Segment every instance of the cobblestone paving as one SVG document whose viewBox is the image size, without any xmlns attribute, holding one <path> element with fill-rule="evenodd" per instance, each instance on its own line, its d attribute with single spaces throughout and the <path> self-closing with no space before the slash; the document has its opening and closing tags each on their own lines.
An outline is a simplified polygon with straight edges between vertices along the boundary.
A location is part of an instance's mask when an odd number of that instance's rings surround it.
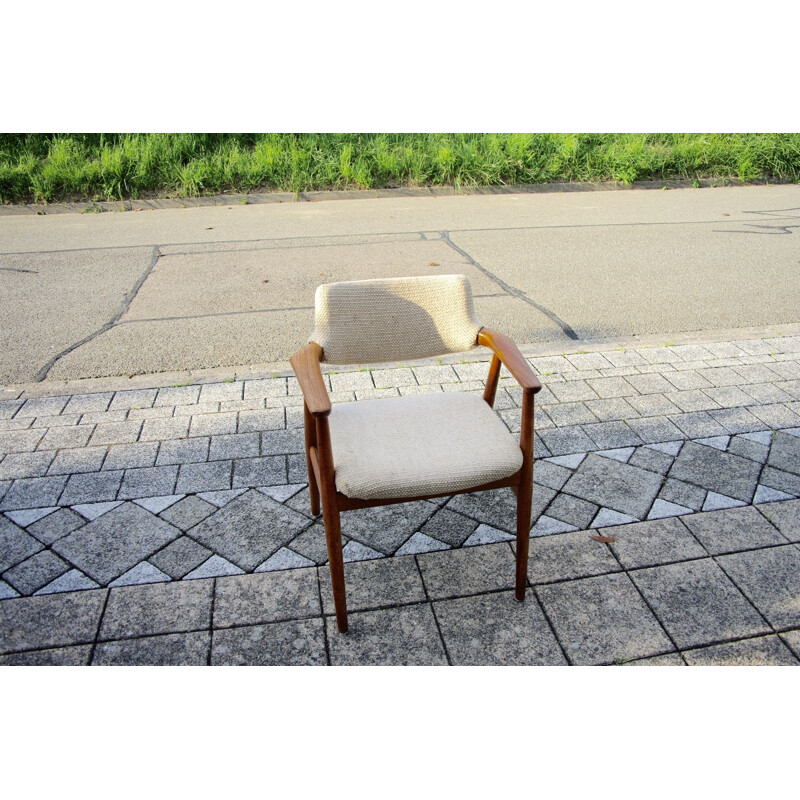
<svg viewBox="0 0 800 800">
<path fill-rule="evenodd" d="M 347 638 L 333 633 L 322 523 L 310 515 L 303 450 L 302 399 L 294 377 L 0 400 L 0 631 L 4 663 L 608 663 L 656 659 L 662 663 L 797 663 L 800 641 L 800 416 L 800 337 L 777 338 L 533 357 L 529 360 L 545 386 L 537 397 L 534 511 L 529 603 L 515 605 L 511 588 L 515 500 L 510 489 L 345 513 L 343 527 L 352 620 Z M 326 378 L 334 402 L 436 391 L 481 392 L 488 364 L 468 360 L 329 374 Z M 511 431 L 519 431 L 521 393 L 505 375 L 495 406 Z M 605 545 L 589 538 L 600 527 L 616 541 Z"/>
</svg>

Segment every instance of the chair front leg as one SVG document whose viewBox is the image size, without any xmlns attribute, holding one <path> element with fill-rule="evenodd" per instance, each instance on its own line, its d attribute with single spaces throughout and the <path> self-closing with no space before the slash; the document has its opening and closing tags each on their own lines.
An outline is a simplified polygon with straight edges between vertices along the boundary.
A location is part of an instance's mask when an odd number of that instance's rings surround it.
<svg viewBox="0 0 800 800">
<path fill-rule="evenodd" d="M 533 434 L 534 412 L 534 392 L 529 390 L 524 390 L 523 397 L 520 443 L 523 454 L 523 462 L 517 494 L 517 520 L 515 597 L 519 602 L 524 600 L 526 591 L 531 517 L 533 478 Z"/>
<path fill-rule="evenodd" d="M 320 473 L 323 517 L 334 601 L 338 629 L 342 634 L 348 631 L 346 596 L 341 535 L 340 516 L 336 493 L 330 436 L 327 417 L 317 418 L 317 439 Z"/>
<path fill-rule="evenodd" d="M 320 514 L 320 500 L 319 489 L 316 478 L 311 459 L 311 449 L 317 446 L 316 421 L 304 400 L 304 427 L 306 456 L 310 501 L 311 512 L 314 517 Z"/>
</svg>

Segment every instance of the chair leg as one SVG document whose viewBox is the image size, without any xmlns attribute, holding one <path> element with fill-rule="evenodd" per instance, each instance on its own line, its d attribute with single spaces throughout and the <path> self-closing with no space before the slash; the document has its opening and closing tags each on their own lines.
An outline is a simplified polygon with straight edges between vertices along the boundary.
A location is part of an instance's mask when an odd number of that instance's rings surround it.
<svg viewBox="0 0 800 800">
<path fill-rule="evenodd" d="M 341 536 L 340 513 L 334 497 L 333 502 L 323 502 L 323 516 L 330 570 L 337 624 L 339 632 L 346 633 L 348 629 L 345 585 Z"/>
<path fill-rule="evenodd" d="M 304 401 L 305 442 L 308 479 L 311 512 L 313 516 L 318 516 L 320 512 L 320 494 L 314 470 L 311 462 L 310 449 L 317 444 L 316 437 L 316 423 L 307 406 Z"/>
<path fill-rule="evenodd" d="M 532 491 L 533 487 L 532 476 L 518 487 L 517 498 L 517 526 L 516 549 L 516 599 L 521 602 L 525 599 L 527 579 L 527 572 L 531 519 Z"/>
</svg>

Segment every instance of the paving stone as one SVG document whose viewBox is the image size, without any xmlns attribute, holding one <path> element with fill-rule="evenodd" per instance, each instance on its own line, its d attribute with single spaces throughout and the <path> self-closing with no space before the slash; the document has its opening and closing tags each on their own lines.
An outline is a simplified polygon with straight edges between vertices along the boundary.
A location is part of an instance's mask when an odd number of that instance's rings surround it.
<svg viewBox="0 0 800 800">
<path fill-rule="evenodd" d="M 778 431 L 776 431 L 767 462 L 769 466 L 782 471 L 800 475 L 800 438 Z"/>
<path fill-rule="evenodd" d="M 750 460 L 743 458 L 692 442 L 686 442 L 669 473 L 669 477 L 693 483 L 715 492 L 729 496 L 744 502 L 751 502 L 759 478 L 760 466 Z"/>
<path fill-rule="evenodd" d="M 790 501 L 758 505 L 757 508 L 768 521 L 779 530 L 786 539 L 792 542 L 800 542 L 800 500 L 792 500 Z"/>
<path fill-rule="evenodd" d="M 647 517 L 647 520 L 652 520 L 680 516 L 692 512 L 693 509 L 673 503 L 657 498 L 654 502 L 652 507 Z"/>
<path fill-rule="evenodd" d="M 159 496 L 148 498 L 140 498 L 133 500 L 136 504 L 156 515 L 160 514 L 164 510 L 175 504 L 185 496 L 183 495 L 169 495 L 165 496 Z"/>
<path fill-rule="evenodd" d="M 794 544 L 739 553 L 719 557 L 716 562 L 744 593 L 774 628 L 784 630 L 800 626 L 800 551 Z"/>
<path fill-rule="evenodd" d="M 95 472 L 80 474 L 73 474 L 69 478 L 59 500 L 60 505 L 72 505 L 114 500 L 119 490 L 123 475 L 123 471 L 110 471 L 101 473 Z"/>
<path fill-rule="evenodd" d="M 742 436 L 733 436 L 728 447 L 728 452 L 762 464 L 766 462 L 769 451 L 769 446 L 747 439 Z"/>
<path fill-rule="evenodd" d="M 541 665 L 562 666 L 567 662 L 535 598 L 529 595 L 523 603 L 517 602 L 513 592 L 501 592 L 480 596 L 435 602 L 434 609 L 453 665 L 493 665 Z"/>
<path fill-rule="evenodd" d="M 5 517 L 0 516 L 0 572 L 4 572 L 43 549 L 41 543 Z"/>
<path fill-rule="evenodd" d="M 683 433 L 685 437 L 691 439 L 721 435 L 725 435 L 730 432 L 705 411 L 701 411 L 669 416 L 668 420 L 674 424 Z M 676 437 L 668 437 L 671 439 Z"/>
<path fill-rule="evenodd" d="M 216 506 L 192 495 L 170 506 L 159 514 L 161 518 L 184 531 L 188 530 L 218 510 Z"/>
<path fill-rule="evenodd" d="M 58 396 L 54 397 L 44 397 L 27 399 L 17 416 L 27 417 L 54 416 L 61 414 L 70 398 L 69 396 Z"/>
<path fill-rule="evenodd" d="M 534 479 L 536 483 L 546 487 L 557 491 L 561 489 L 571 475 L 571 470 L 552 462 L 539 459 L 535 462 L 534 469 Z"/>
<path fill-rule="evenodd" d="M 175 487 L 178 471 L 178 466 L 162 466 L 137 469 L 126 469 L 118 496 L 120 500 L 145 497 L 149 496 L 158 497 L 171 495 Z"/>
<path fill-rule="evenodd" d="M 173 415 L 176 418 L 187 418 L 193 416 L 211 416 L 218 415 L 220 411 L 220 403 L 206 402 L 208 403 L 199 403 L 195 405 L 189 405 L 177 406 L 174 408 Z"/>
<path fill-rule="evenodd" d="M 224 665 L 278 666 L 326 665 L 327 661 L 323 623 L 321 619 L 308 619 L 214 631 L 211 664 L 219 666 Z"/>
<path fill-rule="evenodd" d="M 689 529 L 712 555 L 783 544 L 785 540 L 771 524 L 752 506 L 747 506 L 687 516 L 683 521 Z"/>
<path fill-rule="evenodd" d="M 10 453 L 33 452 L 43 437 L 45 432 L 40 429 L 34 429 L 30 430 L 17 430 L 4 432 L 0 432 L 0 455 Z"/>
<path fill-rule="evenodd" d="M 218 435 L 211 437 L 211 444 L 208 456 L 209 461 L 238 458 L 255 457 L 260 456 L 260 434 L 255 433 L 240 434 Z"/>
<path fill-rule="evenodd" d="M 792 496 L 783 492 L 760 485 L 759 485 L 756 490 L 753 500 L 753 504 L 772 502 L 780 500 L 785 500 L 792 499 Z"/>
<path fill-rule="evenodd" d="M 94 426 L 88 425 L 75 425 L 77 426 L 59 427 L 49 429 L 39 443 L 38 450 L 59 450 L 63 448 L 81 448 L 86 446 L 90 437 L 94 430 Z"/>
<path fill-rule="evenodd" d="M 315 616 L 321 613 L 316 567 L 275 572 L 270 572 L 232 577 L 220 578 L 216 583 L 213 624 L 216 629 L 233 626 L 257 624 Z"/>
<path fill-rule="evenodd" d="M 583 426 L 583 430 L 595 443 L 597 447 L 601 449 L 618 448 L 642 445 L 643 441 L 625 422 L 617 421 L 615 422 L 606 422 Z"/>
<path fill-rule="evenodd" d="M 482 523 L 468 538 L 464 543 L 464 547 L 470 547 L 487 544 L 515 540 L 516 536 Z"/>
<path fill-rule="evenodd" d="M 215 436 L 236 433 L 238 416 L 237 412 L 228 412 L 224 413 L 206 414 L 193 415 L 191 418 L 191 425 L 189 431 L 189 437 L 202 436 Z"/>
<path fill-rule="evenodd" d="M 307 518 L 255 491 L 249 491 L 231 501 L 218 512 L 200 523 L 192 529 L 192 538 L 229 560 L 241 568 L 250 571 L 262 563 L 281 547 L 292 541 L 308 524 Z M 235 530 L 235 536 L 230 535 Z"/>
<path fill-rule="evenodd" d="M 285 428 L 286 417 L 283 408 L 278 408 L 262 411 L 249 411 L 239 412 L 238 432 L 266 431 L 281 430 Z"/>
<path fill-rule="evenodd" d="M 661 394 L 650 394 L 637 397 L 631 397 L 628 401 L 637 414 L 646 417 L 656 416 L 669 414 L 680 413 L 681 409 Z M 652 376 L 640 376 L 643 377 L 654 377 Z"/>
<path fill-rule="evenodd" d="M 50 649 L 15 653 L 0 657 L 0 666 L 84 666 L 88 664 L 92 648 L 91 644 Z"/>
<path fill-rule="evenodd" d="M 156 461 L 156 466 L 169 465 L 178 465 L 199 462 L 206 462 L 208 458 L 210 437 L 197 437 L 190 439 L 181 439 L 161 442 Z"/>
<path fill-rule="evenodd" d="M 243 397 L 244 383 L 240 381 L 233 381 L 229 382 L 215 383 L 202 385 L 199 399 L 200 403 L 213 402 L 218 402 L 234 400 L 241 400 Z"/>
<path fill-rule="evenodd" d="M 162 582 L 170 580 L 170 576 L 163 572 L 153 565 L 146 561 L 143 561 L 124 573 L 113 581 L 109 583 L 109 587 L 139 585 Z"/>
<path fill-rule="evenodd" d="M 100 584 L 107 583 L 148 557 L 181 534 L 179 530 L 132 503 L 125 503 L 54 543 L 53 549 Z"/>
<path fill-rule="evenodd" d="M 640 447 L 635 451 L 627 462 L 629 465 L 641 468 L 662 475 L 666 475 L 673 464 L 674 460 L 671 456 L 648 447 Z"/>
<path fill-rule="evenodd" d="M 623 574 L 611 574 L 537 587 L 537 593 L 548 617 L 570 662 L 577 665 L 606 664 L 673 651 L 674 647 L 628 577 Z"/>
<path fill-rule="evenodd" d="M 789 427 L 794 427 L 800 425 L 800 416 L 785 405 L 779 404 L 767 405 L 751 406 L 750 411 L 770 428 L 777 429 Z"/>
<path fill-rule="evenodd" d="M 206 561 L 213 555 L 210 550 L 186 536 L 182 536 L 172 542 L 149 558 L 150 562 L 171 578 L 178 580 L 184 577 L 190 572 Z"/>
<path fill-rule="evenodd" d="M 299 483 L 297 484 L 288 484 L 260 487 L 257 490 L 266 495 L 279 502 L 286 502 L 291 498 L 298 494 L 306 485 Z"/>
<path fill-rule="evenodd" d="M 193 633 L 170 634 L 117 641 L 99 642 L 95 648 L 92 664 L 102 666 L 199 666 L 208 664 L 211 642 L 211 631 L 198 631 Z"/>
<path fill-rule="evenodd" d="M 701 511 L 712 511 L 739 507 L 747 505 L 744 501 L 738 500 L 729 496 L 709 491 Z"/>
<path fill-rule="evenodd" d="M 628 425 L 641 440 L 646 443 L 655 443 L 668 441 L 685 438 L 683 432 L 667 419 L 653 417 L 655 418 L 636 419 L 628 420 Z"/>
<path fill-rule="evenodd" d="M 711 384 L 701 378 L 698 382 L 697 376 L 693 374 L 669 372 L 666 377 L 656 373 L 633 375 L 628 377 L 628 382 L 642 395 L 656 394 L 661 395 L 666 392 L 674 392 L 676 388 L 680 390 L 701 388 Z"/>
<path fill-rule="evenodd" d="M 24 528 L 59 509 L 56 505 L 48 508 L 44 508 L 10 511 L 6 512 L 6 516 L 19 526 Z"/>
<path fill-rule="evenodd" d="M 784 403 L 793 399 L 792 396 L 783 391 L 769 382 L 768 384 L 753 384 L 744 386 L 743 390 L 752 400 L 749 400 L 747 404 L 751 404 L 753 400 L 758 404 Z"/>
<path fill-rule="evenodd" d="M 172 406 L 188 404 L 195 404 L 198 402 L 201 386 L 178 386 L 176 387 L 167 387 L 159 389 L 154 406 Z"/>
<path fill-rule="evenodd" d="M 547 515 L 560 520 L 581 529 L 587 528 L 599 509 L 598 505 L 588 502 L 560 492 L 547 508 Z"/>
<path fill-rule="evenodd" d="M 707 491 L 691 484 L 669 478 L 664 483 L 659 493 L 659 498 L 671 503 L 687 507 L 695 511 L 699 511 L 702 507 L 705 501 L 707 495 Z"/>
<path fill-rule="evenodd" d="M 421 532 L 417 532 L 401 547 L 396 551 L 395 556 L 411 555 L 415 554 L 449 549 L 450 546 Z"/>
<path fill-rule="evenodd" d="M 603 529 L 603 535 L 616 538 L 609 546 L 625 569 L 632 569 L 706 557 L 706 551 L 688 531 L 678 519 L 668 518 Z"/>
<path fill-rule="evenodd" d="M 591 523 L 590 528 L 597 528 L 620 525 L 628 523 L 634 523 L 639 521 L 638 519 L 607 508 L 600 508 L 597 514 Z"/>
<path fill-rule="evenodd" d="M 622 666 L 687 666 L 679 653 L 672 653 L 643 659 L 634 659 L 620 662 Z"/>
<path fill-rule="evenodd" d="M 549 389 L 561 403 L 572 402 L 576 402 L 599 399 L 598 394 L 593 390 L 589 384 L 582 380 L 576 380 L 560 383 L 549 383 Z"/>
<path fill-rule="evenodd" d="M 679 648 L 684 649 L 771 632 L 766 623 L 723 572 L 710 558 L 639 570 L 631 573 L 631 577 Z"/>
<path fill-rule="evenodd" d="M 515 579 L 515 558 L 508 544 L 501 543 L 472 548 L 427 553 L 416 556 L 429 597 L 435 600 L 449 597 L 464 596 L 499 589 L 509 589 L 514 587 Z"/>
<path fill-rule="evenodd" d="M 576 530 L 578 529 L 574 526 L 546 515 L 541 515 L 536 520 L 530 531 L 532 537 L 548 536 L 557 533 L 562 533 Z"/>
<path fill-rule="evenodd" d="M 566 484 L 563 491 L 572 495 L 637 518 L 643 519 L 661 487 L 661 478 L 650 472 L 598 456 L 590 453 Z"/>
<path fill-rule="evenodd" d="M 235 460 L 233 464 L 232 486 L 236 488 L 241 487 L 252 487 L 277 484 L 286 480 L 286 461 L 284 456 L 270 456 L 268 457 Z M 219 462 L 228 464 L 229 462 Z"/>
<path fill-rule="evenodd" d="M 124 410 L 116 410 L 118 411 L 96 412 L 91 412 L 80 414 L 80 424 L 83 426 L 92 426 L 114 424 L 124 422 L 127 418 L 128 411 Z"/>
<path fill-rule="evenodd" d="M 686 651 L 682 654 L 690 666 L 775 666 L 785 665 L 797 666 L 800 662 L 778 636 L 772 636 L 754 638 Z"/>
<path fill-rule="evenodd" d="M 0 600 L 10 599 L 11 598 L 20 596 L 19 592 L 18 592 L 10 585 L 3 581 L 0 581 Z"/>
<path fill-rule="evenodd" d="M 620 572 L 621 568 L 606 545 L 592 540 L 586 530 L 539 537 L 531 540 L 527 575 L 532 584 L 542 584 L 613 572 Z"/>
<path fill-rule="evenodd" d="M 800 660 L 800 630 L 795 630 L 793 631 L 783 632 L 780 637 Z"/>
<path fill-rule="evenodd" d="M 609 399 L 585 401 L 584 405 L 601 421 L 625 420 L 631 418 L 635 418 L 638 414 L 637 410 L 627 401 L 621 398 L 611 398 Z"/>
<path fill-rule="evenodd" d="M 711 387 L 703 390 L 707 396 L 719 405 L 725 408 L 731 408 L 750 405 L 753 403 L 753 398 L 737 386 L 728 386 L 726 387 Z"/>
<path fill-rule="evenodd" d="M 442 508 L 429 519 L 420 530 L 423 535 L 432 537 L 451 546 L 461 546 L 476 529 L 478 525 L 476 521 L 454 512 L 447 508 Z"/>
<path fill-rule="evenodd" d="M 83 395 L 73 395 L 69 400 L 63 410 L 65 414 L 75 413 L 102 412 L 106 411 L 113 396 L 113 392 L 100 393 Z"/>
<path fill-rule="evenodd" d="M 100 588 L 97 583 L 76 569 L 72 569 L 36 592 L 35 595 L 40 595 L 69 592 L 94 589 Z"/>
<path fill-rule="evenodd" d="M 153 419 L 160 419 L 173 417 L 174 407 L 168 406 L 162 406 L 158 407 L 141 409 L 133 409 L 129 410 L 127 419 L 132 421 L 137 420 L 141 420 L 145 421 Z"/>
<path fill-rule="evenodd" d="M 92 642 L 96 634 L 106 595 L 106 590 L 71 593 L 54 596 L 28 597 L 10 599 L 0 603 L 0 653 L 7 653 L 45 648 L 50 648 Z"/>
<path fill-rule="evenodd" d="M 50 477 L 23 479 L 16 479 L 4 494 L 0 506 L 0 510 L 11 510 L 48 507 L 55 504 L 62 492 L 67 481 L 66 475 L 56 477 Z"/>
<path fill-rule="evenodd" d="M 349 631 L 345 636 L 336 631 L 335 622 L 330 621 L 328 639 L 331 663 L 335 665 L 445 665 L 447 661 L 432 609 L 428 603 L 373 611 L 357 612 L 348 615 Z"/>
<path fill-rule="evenodd" d="M 227 560 L 218 555 L 213 555 L 209 559 L 186 575 L 184 580 L 194 580 L 202 578 L 211 578 L 244 574 L 244 570 Z"/>
<path fill-rule="evenodd" d="M 85 504 L 74 505 L 72 509 L 88 520 L 92 521 L 113 509 L 122 504 L 122 501 L 115 501 L 111 502 L 104 502 Z"/>
<path fill-rule="evenodd" d="M 593 389 L 600 398 L 628 397 L 637 394 L 638 390 L 634 388 L 624 377 L 605 377 L 587 381 L 588 385 Z"/>
<path fill-rule="evenodd" d="M 137 389 L 116 392 L 109 406 L 109 410 L 114 410 L 140 408 L 140 409 L 152 407 L 158 392 L 158 389 Z"/>
<path fill-rule="evenodd" d="M 90 440 L 90 445 L 94 446 L 121 443 L 128 443 L 137 441 L 143 424 L 141 421 L 127 421 L 105 424 L 98 424 L 95 428 L 94 432 Z"/>
<path fill-rule="evenodd" d="M 107 447 L 86 447 L 88 448 L 62 450 L 57 454 L 49 469 L 49 475 L 55 475 L 98 472 L 100 470 L 107 452 Z"/>
<path fill-rule="evenodd" d="M 739 434 L 761 430 L 765 427 L 764 423 L 749 410 L 745 408 L 733 408 L 729 409 L 722 409 L 709 412 L 712 418 L 729 432 L 733 434 Z"/>
<path fill-rule="evenodd" d="M 206 501 L 220 508 L 224 506 L 235 498 L 246 492 L 245 488 L 222 491 L 201 492 L 197 496 Z"/>
<path fill-rule="evenodd" d="M 594 441 L 579 427 L 569 427 L 542 431 L 540 437 L 547 448 L 554 456 L 583 453 L 596 448 Z"/>
<path fill-rule="evenodd" d="M 255 397 L 261 398 L 285 396 L 287 391 L 286 384 L 286 378 L 276 378 L 253 380 L 248 380 L 244 382 L 244 400 L 251 399 Z"/>
<path fill-rule="evenodd" d="M 436 512 L 436 505 L 423 501 L 406 503 L 349 511 L 342 517 L 342 528 L 350 538 L 384 555 L 391 555 Z"/>
<path fill-rule="evenodd" d="M 0 462 L 0 479 L 9 480 L 17 478 L 24 478 L 39 477 L 46 474 L 54 455 L 54 452 L 38 452 L 34 453 L 13 453 L 5 456 Z"/>
<path fill-rule="evenodd" d="M 509 488 L 486 492 L 462 494 L 452 497 L 447 504 L 447 509 L 463 515 L 482 523 L 489 524 L 510 532 L 516 532 L 517 498 Z M 545 488 L 540 490 L 547 499 L 542 508 L 555 496 L 557 492 Z"/>
<path fill-rule="evenodd" d="M 148 419 L 144 421 L 139 438 L 140 441 L 167 440 L 179 439 L 187 436 L 189 431 L 190 417 L 183 417 L 179 418 Z"/>
<path fill-rule="evenodd" d="M 546 415 L 541 409 L 536 416 L 537 429 L 541 430 L 546 429 L 546 421 L 543 426 L 542 422 L 548 418 L 558 427 L 588 423 L 596 423 L 598 418 L 582 403 L 575 402 L 548 406 L 548 412 Z M 519 431 L 519 424 L 515 427 Z"/>
<path fill-rule="evenodd" d="M 28 595 L 33 593 L 69 570 L 70 566 L 48 549 L 39 552 L 7 571 L 3 575 L 4 580 L 14 587 L 21 594 Z"/>
<path fill-rule="evenodd" d="M 99 640 L 110 640 L 167 633 L 177 633 L 210 628 L 213 587 L 213 580 L 162 583 L 114 588 L 110 590 L 107 604 L 98 636 Z"/>
<path fill-rule="evenodd" d="M 181 466 L 176 486 L 175 492 L 184 494 L 195 493 L 217 490 L 231 489 L 231 481 L 232 461 L 218 461 L 214 462 L 193 464 L 185 464 Z"/>
<path fill-rule="evenodd" d="M 327 564 L 328 558 L 326 540 L 322 521 L 320 520 L 294 538 L 290 542 L 291 549 L 319 565 Z M 349 543 L 349 538 L 343 533 L 342 538 L 343 547 Z"/>
<path fill-rule="evenodd" d="M 349 541 L 342 549 L 343 559 L 344 563 L 382 558 L 383 554 L 356 541 Z"/>
<path fill-rule="evenodd" d="M 151 467 L 155 464 L 158 442 L 143 442 L 141 443 L 119 444 L 110 447 L 103 463 L 103 470 L 131 469 Z"/>
<path fill-rule="evenodd" d="M 315 565 L 313 561 L 292 551 L 285 547 L 282 547 L 267 560 L 256 568 L 255 572 L 267 572 L 277 570 L 284 570 L 301 568 Z"/>
<path fill-rule="evenodd" d="M 761 474 L 760 483 L 770 488 L 775 489 L 791 495 L 795 497 L 800 496 L 800 476 L 774 469 L 765 465 Z"/>
<path fill-rule="evenodd" d="M 277 431 L 263 432 L 261 435 L 261 454 L 265 456 L 294 453 L 305 453 L 304 435 L 302 430 L 288 430 L 284 431 Z"/>
</svg>

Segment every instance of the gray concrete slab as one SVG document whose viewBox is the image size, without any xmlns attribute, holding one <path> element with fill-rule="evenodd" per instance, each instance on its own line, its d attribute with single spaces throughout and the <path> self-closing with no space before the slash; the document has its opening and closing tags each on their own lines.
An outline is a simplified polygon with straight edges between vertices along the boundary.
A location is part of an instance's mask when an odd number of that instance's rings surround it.
<svg viewBox="0 0 800 800">
<path fill-rule="evenodd" d="M 772 326 L 799 321 L 800 285 L 794 279 L 800 186 L 774 186 L 660 191 L 429 196 L 345 199 L 335 202 L 210 205 L 205 207 L 105 214 L 0 215 L 0 315 L 5 345 L 0 353 L 0 383 L 25 383 L 44 376 L 63 380 L 284 363 L 310 332 L 313 291 L 318 283 L 384 274 L 467 273 L 474 282 L 477 312 L 486 324 L 505 331 L 522 343 L 569 342 L 569 331 L 582 339 L 716 330 L 736 326 Z"/>
</svg>

